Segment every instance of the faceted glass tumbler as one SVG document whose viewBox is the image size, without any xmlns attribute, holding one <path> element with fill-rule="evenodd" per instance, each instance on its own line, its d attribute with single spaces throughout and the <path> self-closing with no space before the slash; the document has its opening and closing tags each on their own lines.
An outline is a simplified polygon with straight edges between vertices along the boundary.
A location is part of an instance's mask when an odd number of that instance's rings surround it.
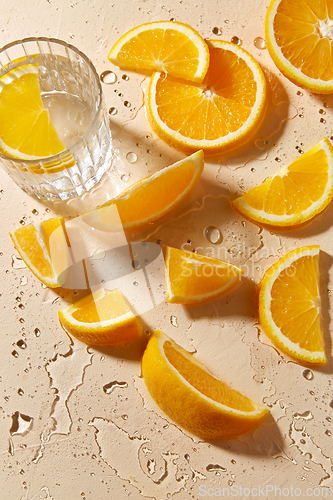
<svg viewBox="0 0 333 500">
<path fill-rule="evenodd" d="M 37 64 L 39 85 L 44 106 L 48 108 L 56 130 L 66 149 L 59 154 L 45 158 L 19 159 L 10 156 L 0 151 L 0 164 L 18 186 L 30 195 L 47 200 L 65 200 L 82 195 L 93 187 L 110 167 L 112 159 L 112 141 L 108 118 L 104 106 L 100 80 L 95 68 L 87 56 L 73 46 L 54 38 L 38 37 L 40 38 L 28 38 L 12 42 L 0 49 L 0 78 L 10 71 L 26 65 Z"/>
</svg>

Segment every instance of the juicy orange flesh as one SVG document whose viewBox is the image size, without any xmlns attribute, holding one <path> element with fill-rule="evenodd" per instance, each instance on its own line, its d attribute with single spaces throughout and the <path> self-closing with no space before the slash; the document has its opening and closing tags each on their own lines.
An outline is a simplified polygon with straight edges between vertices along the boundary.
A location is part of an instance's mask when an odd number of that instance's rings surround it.
<svg viewBox="0 0 333 500">
<path fill-rule="evenodd" d="M 246 193 L 242 197 L 248 205 L 257 210 L 262 210 L 269 214 L 282 215 L 300 214 L 323 196 L 328 180 L 328 167 L 327 156 L 324 150 L 321 149 L 309 155 L 306 154 L 295 161 L 288 167 L 288 171 L 283 175 L 267 179 L 262 184 L 251 189 Z"/>
<path fill-rule="evenodd" d="M 251 400 L 240 393 L 230 388 L 223 382 L 219 380 L 189 359 L 178 349 L 176 349 L 170 341 L 166 341 L 163 346 L 165 355 L 168 360 L 179 373 L 190 385 L 209 398 L 216 402 L 237 410 L 248 412 L 253 412 L 256 408 Z"/>
<path fill-rule="evenodd" d="M 117 57 L 118 61 L 125 66 L 130 66 L 134 68 L 160 70 L 162 62 L 165 73 L 169 73 L 173 71 L 181 72 L 185 75 L 196 73 L 198 62 L 199 52 L 194 42 L 188 39 L 187 35 L 183 34 L 176 30 L 155 28 L 157 29 L 146 30 L 129 40 L 122 48 Z"/>
<path fill-rule="evenodd" d="M 40 93 L 38 79 L 38 75 L 34 73 L 27 73 L 4 86 L 0 94 L 0 136 L 3 142 L 9 147 L 22 153 L 39 157 L 46 157 L 57 154 L 65 149 L 64 145 L 60 140 L 50 118 L 48 111 L 44 109 Z"/>
<path fill-rule="evenodd" d="M 154 179 L 142 183 L 138 188 L 133 190 L 129 197 L 121 198 L 113 202 L 117 207 L 122 223 L 124 224 L 146 219 L 157 213 L 162 212 L 187 190 L 195 174 L 195 166 L 190 162 L 186 162 L 174 169 L 169 170 Z"/>
<path fill-rule="evenodd" d="M 225 287 L 237 277 L 241 276 L 238 269 L 223 262 L 212 259 L 208 259 L 203 256 L 193 254 L 192 259 L 190 254 L 185 254 L 181 251 L 171 250 L 171 255 L 169 261 L 169 277 L 171 286 L 171 290 L 174 295 L 184 297 L 192 297 L 212 293 Z"/>
<path fill-rule="evenodd" d="M 271 302 L 270 307 L 273 320 L 284 336 L 301 347 L 312 352 L 323 350 L 323 344 L 322 335 L 320 327 L 320 299 L 318 283 L 319 277 L 318 256 L 305 256 L 300 258 L 280 273 L 278 278 L 274 282 L 271 292 Z"/>
<path fill-rule="evenodd" d="M 255 102 L 257 85 L 251 70 L 244 61 L 231 51 L 215 48 L 210 48 L 210 66 L 202 84 L 189 83 L 172 77 L 160 78 L 157 83 L 156 90 L 156 101 L 159 117 L 171 129 L 178 132 L 184 136 L 196 140 L 214 140 L 226 136 L 242 127 L 249 116 Z"/>
<path fill-rule="evenodd" d="M 294 0 L 282 0 L 279 5 L 274 19 L 273 26 L 276 41 L 286 59 L 290 61 L 292 65 L 301 70 L 306 76 L 327 81 L 333 79 L 332 41 L 325 37 L 321 36 L 318 30 L 318 20 L 324 21 L 333 19 L 333 8 L 330 0 L 316 1 Z"/>
<path fill-rule="evenodd" d="M 97 323 L 101 321 L 109 321 L 129 312 L 129 307 L 123 299 L 122 296 L 118 290 L 114 290 L 110 293 L 108 293 L 103 297 L 96 301 L 92 295 L 87 296 L 76 303 L 77 309 L 72 313 L 72 317 L 79 322 L 88 323 Z"/>
<path fill-rule="evenodd" d="M 19 247 L 29 259 L 33 267 L 37 269 L 43 277 L 48 278 L 53 278 L 54 274 L 49 257 L 45 252 L 41 244 L 41 238 L 36 228 L 32 225 L 28 225 L 28 226 L 17 229 L 14 233 Z"/>
</svg>

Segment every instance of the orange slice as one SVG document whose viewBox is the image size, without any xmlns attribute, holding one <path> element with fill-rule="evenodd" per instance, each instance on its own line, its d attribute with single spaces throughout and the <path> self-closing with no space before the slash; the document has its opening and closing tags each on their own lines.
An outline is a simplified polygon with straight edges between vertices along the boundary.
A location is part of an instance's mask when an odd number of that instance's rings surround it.
<svg viewBox="0 0 333 500">
<path fill-rule="evenodd" d="M 159 71 L 191 81 L 202 81 L 207 71 L 209 63 L 209 50 L 204 40 L 197 31 L 184 23 L 173 21 L 158 21 L 137 26 L 123 35 L 113 46 L 108 56 L 110 61 L 123 69 L 141 71 L 146 70 Z"/>
<path fill-rule="evenodd" d="M 319 143 L 306 153 L 291 163 L 288 167 L 284 167 L 273 176 L 268 178 L 260 185 L 252 188 L 242 196 L 233 201 L 233 206 L 240 212 L 252 220 L 275 226 L 289 226 L 298 225 L 310 220 L 316 215 L 323 211 L 333 198 L 333 148 L 329 140 L 325 138 Z"/>
<path fill-rule="evenodd" d="M 331 2 L 327 0 L 322 1 L 306 0 L 272 0 L 268 8 L 265 21 L 265 36 L 268 50 L 274 62 L 280 71 L 289 79 L 296 84 L 317 93 L 327 94 L 333 92 L 333 61 L 332 57 L 333 43 L 333 7 Z"/>
<path fill-rule="evenodd" d="M 295 249 L 277 261 L 265 274 L 261 282 L 259 297 L 259 313 L 260 323 L 265 333 L 280 350 L 302 363 L 322 365 L 326 363 L 323 336 L 320 324 L 319 258 L 319 246 L 313 245 Z"/>
<path fill-rule="evenodd" d="M 9 233 L 16 249 L 27 266 L 38 279 L 48 287 L 59 287 L 65 283 L 67 275 L 67 271 L 70 265 L 71 261 L 64 228 L 64 221 L 63 217 L 56 217 L 44 221 L 39 224 L 29 224 Z"/>
<path fill-rule="evenodd" d="M 115 219 L 115 214 L 114 207 L 116 206 L 124 229 L 136 228 L 156 221 L 180 204 L 193 188 L 199 179 L 204 167 L 203 151 L 199 151 L 191 156 L 179 161 L 144 179 L 128 189 L 123 193 L 108 202 L 104 205 L 80 216 L 85 223 L 102 231 L 110 231 L 119 230 L 118 216 Z"/>
<path fill-rule="evenodd" d="M 232 439 L 240 435 L 250 432 L 258 426 L 268 412 L 268 410 L 230 387 L 213 375 L 187 351 L 182 348 L 161 331 L 156 331 L 151 338 L 148 343 L 142 359 L 142 372 L 144 381 L 151 396 L 160 409 L 174 422 L 193 434 L 203 439 L 214 440 Z"/>
<path fill-rule="evenodd" d="M 187 153 L 200 149 L 204 150 L 205 154 L 215 154 L 229 151 L 248 142 L 257 130 L 263 119 L 267 103 L 265 77 L 260 66 L 249 53 L 240 47 L 230 42 L 213 40 L 209 42 L 210 52 L 210 65 L 206 76 L 202 84 L 198 84 L 189 82 L 159 73 L 155 73 L 151 79 L 145 101 L 149 121 L 156 134 L 169 145 Z"/>
<path fill-rule="evenodd" d="M 170 247 L 166 248 L 166 281 L 167 299 L 169 303 L 189 304 L 201 303 L 218 298 L 229 290 L 239 282 L 244 271 L 243 269 L 218 259 Z"/>
<path fill-rule="evenodd" d="M 79 340 L 92 345 L 113 345 L 127 343 L 139 338 L 142 332 L 142 328 L 138 320 L 132 311 L 121 291 L 117 289 L 110 291 L 102 288 L 64 309 L 59 312 L 59 319 L 64 330 L 71 334 Z"/>
<path fill-rule="evenodd" d="M 60 140 L 51 120 L 48 110 L 43 107 L 38 79 L 38 64 L 29 64 L 24 66 L 20 66 L 10 71 L 0 78 L 0 151 L 9 156 L 25 160 L 30 160 L 52 156 L 65 150 L 65 146 Z"/>
</svg>

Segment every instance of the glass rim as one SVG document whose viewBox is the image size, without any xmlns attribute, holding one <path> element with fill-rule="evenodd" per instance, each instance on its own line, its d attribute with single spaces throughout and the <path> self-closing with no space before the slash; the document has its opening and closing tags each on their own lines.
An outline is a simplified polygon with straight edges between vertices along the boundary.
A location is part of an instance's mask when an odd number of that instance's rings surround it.
<svg viewBox="0 0 333 500">
<path fill-rule="evenodd" d="M 28 37 L 12 41 L 1 47 L 0 48 L 0 55 L 7 50 L 14 46 L 23 44 L 29 42 L 49 42 L 64 46 L 65 47 L 70 49 L 76 53 L 90 66 L 96 81 L 98 90 L 98 108 L 95 110 L 89 126 L 81 138 L 71 146 L 58 153 L 57 154 L 45 157 L 39 157 L 32 159 L 22 159 L 13 157 L 5 154 L 0 151 L 0 159 L 4 159 L 12 162 L 15 164 L 20 164 L 24 163 L 28 165 L 32 165 L 46 161 L 46 162 L 61 160 L 62 157 L 69 154 L 78 148 L 85 140 L 93 128 L 102 109 L 103 103 L 103 99 L 102 88 L 99 76 L 94 65 L 88 56 L 75 46 L 63 40 L 53 37 L 43 37 Z"/>
</svg>

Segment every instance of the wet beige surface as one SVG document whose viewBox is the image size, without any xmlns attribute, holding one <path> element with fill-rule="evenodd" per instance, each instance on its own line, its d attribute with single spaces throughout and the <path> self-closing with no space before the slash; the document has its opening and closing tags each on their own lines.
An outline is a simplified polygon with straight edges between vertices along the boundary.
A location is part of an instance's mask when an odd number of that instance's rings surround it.
<svg viewBox="0 0 333 500">
<path fill-rule="evenodd" d="M 25 36 L 54 36 L 74 44 L 91 58 L 100 74 L 110 70 L 103 85 L 106 106 L 109 110 L 116 154 L 113 168 L 93 194 L 66 204 L 41 204 L 17 188 L 4 172 L 0 172 L 0 202 L 2 221 L 0 252 L 1 306 L 0 403 L 0 475 L 1 499 L 32 500 L 49 499 L 116 500 L 149 498 L 182 500 L 221 496 L 237 498 L 283 498 L 333 495 L 332 419 L 333 411 L 331 319 L 333 205 L 306 227 L 288 232 L 271 231 L 247 221 L 232 210 L 230 201 L 332 133 L 332 97 L 314 95 L 291 84 L 275 68 L 266 49 L 255 39 L 264 36 L 264 17 L 269 1 L 215 0 L 169 0 L 158 4 L 152 0 L 77 1 L 49 0 L 5 2 L 0 0 L 1 24 L 0 45 Z M 230 40 L 234 37 L 257 59 L 265 71 L 271 92 L 270 104 L 265 121 L 251 145 L 243 152 L 229 158 L 207 159 L 200 183 L 173 216 L 133 238 L 193 250 L 224 259 L 246 269 L 241 285 L 220 300 L 192 308 L 166 304 L 162 275 L 155 275 L 154 303 L 144 298 L 146 283 L 139 274 L 127 277 L 127 295 L 145 323 L 146 333 L 143 340 L 126 349 L 88 347 L 65 334 L 58 323 L 58 310 L 85 292 L 46 289 L 28 270 L 13 247 L 7 232 L 58 213 L 69 217 L 106 200 L 138 180 L 182 158 L 182 154 L 168 147 L 152 133 L 143 109 L 143 94 L 148 84 L 148 77 L 114 68 L 107 60 L 109 50 L 118 37 L 133 26 L 146 22 L 171 18 L 191 24 L 203 37 Z M 191 352 L 217 376 L 256 401 L 264 403 L 270 410 L 270 415 L 256 431 L 239 439 L 223 442 L 204 442 L 180 429 L 159 410 L 149 396 L 140 375 L 140 357 L 148 334 L 158 327 Z M 307 244 L 321 244 L 323 321 L 328 361 L 323 369 L 307 369 L 279 353 L 264 335 L 257 323 L 256 296 L 257 284 L 267 268 L 288 250 Z M 210 225 L 222 232 L 218 243 L 204 235 Z"/>
</svg>

